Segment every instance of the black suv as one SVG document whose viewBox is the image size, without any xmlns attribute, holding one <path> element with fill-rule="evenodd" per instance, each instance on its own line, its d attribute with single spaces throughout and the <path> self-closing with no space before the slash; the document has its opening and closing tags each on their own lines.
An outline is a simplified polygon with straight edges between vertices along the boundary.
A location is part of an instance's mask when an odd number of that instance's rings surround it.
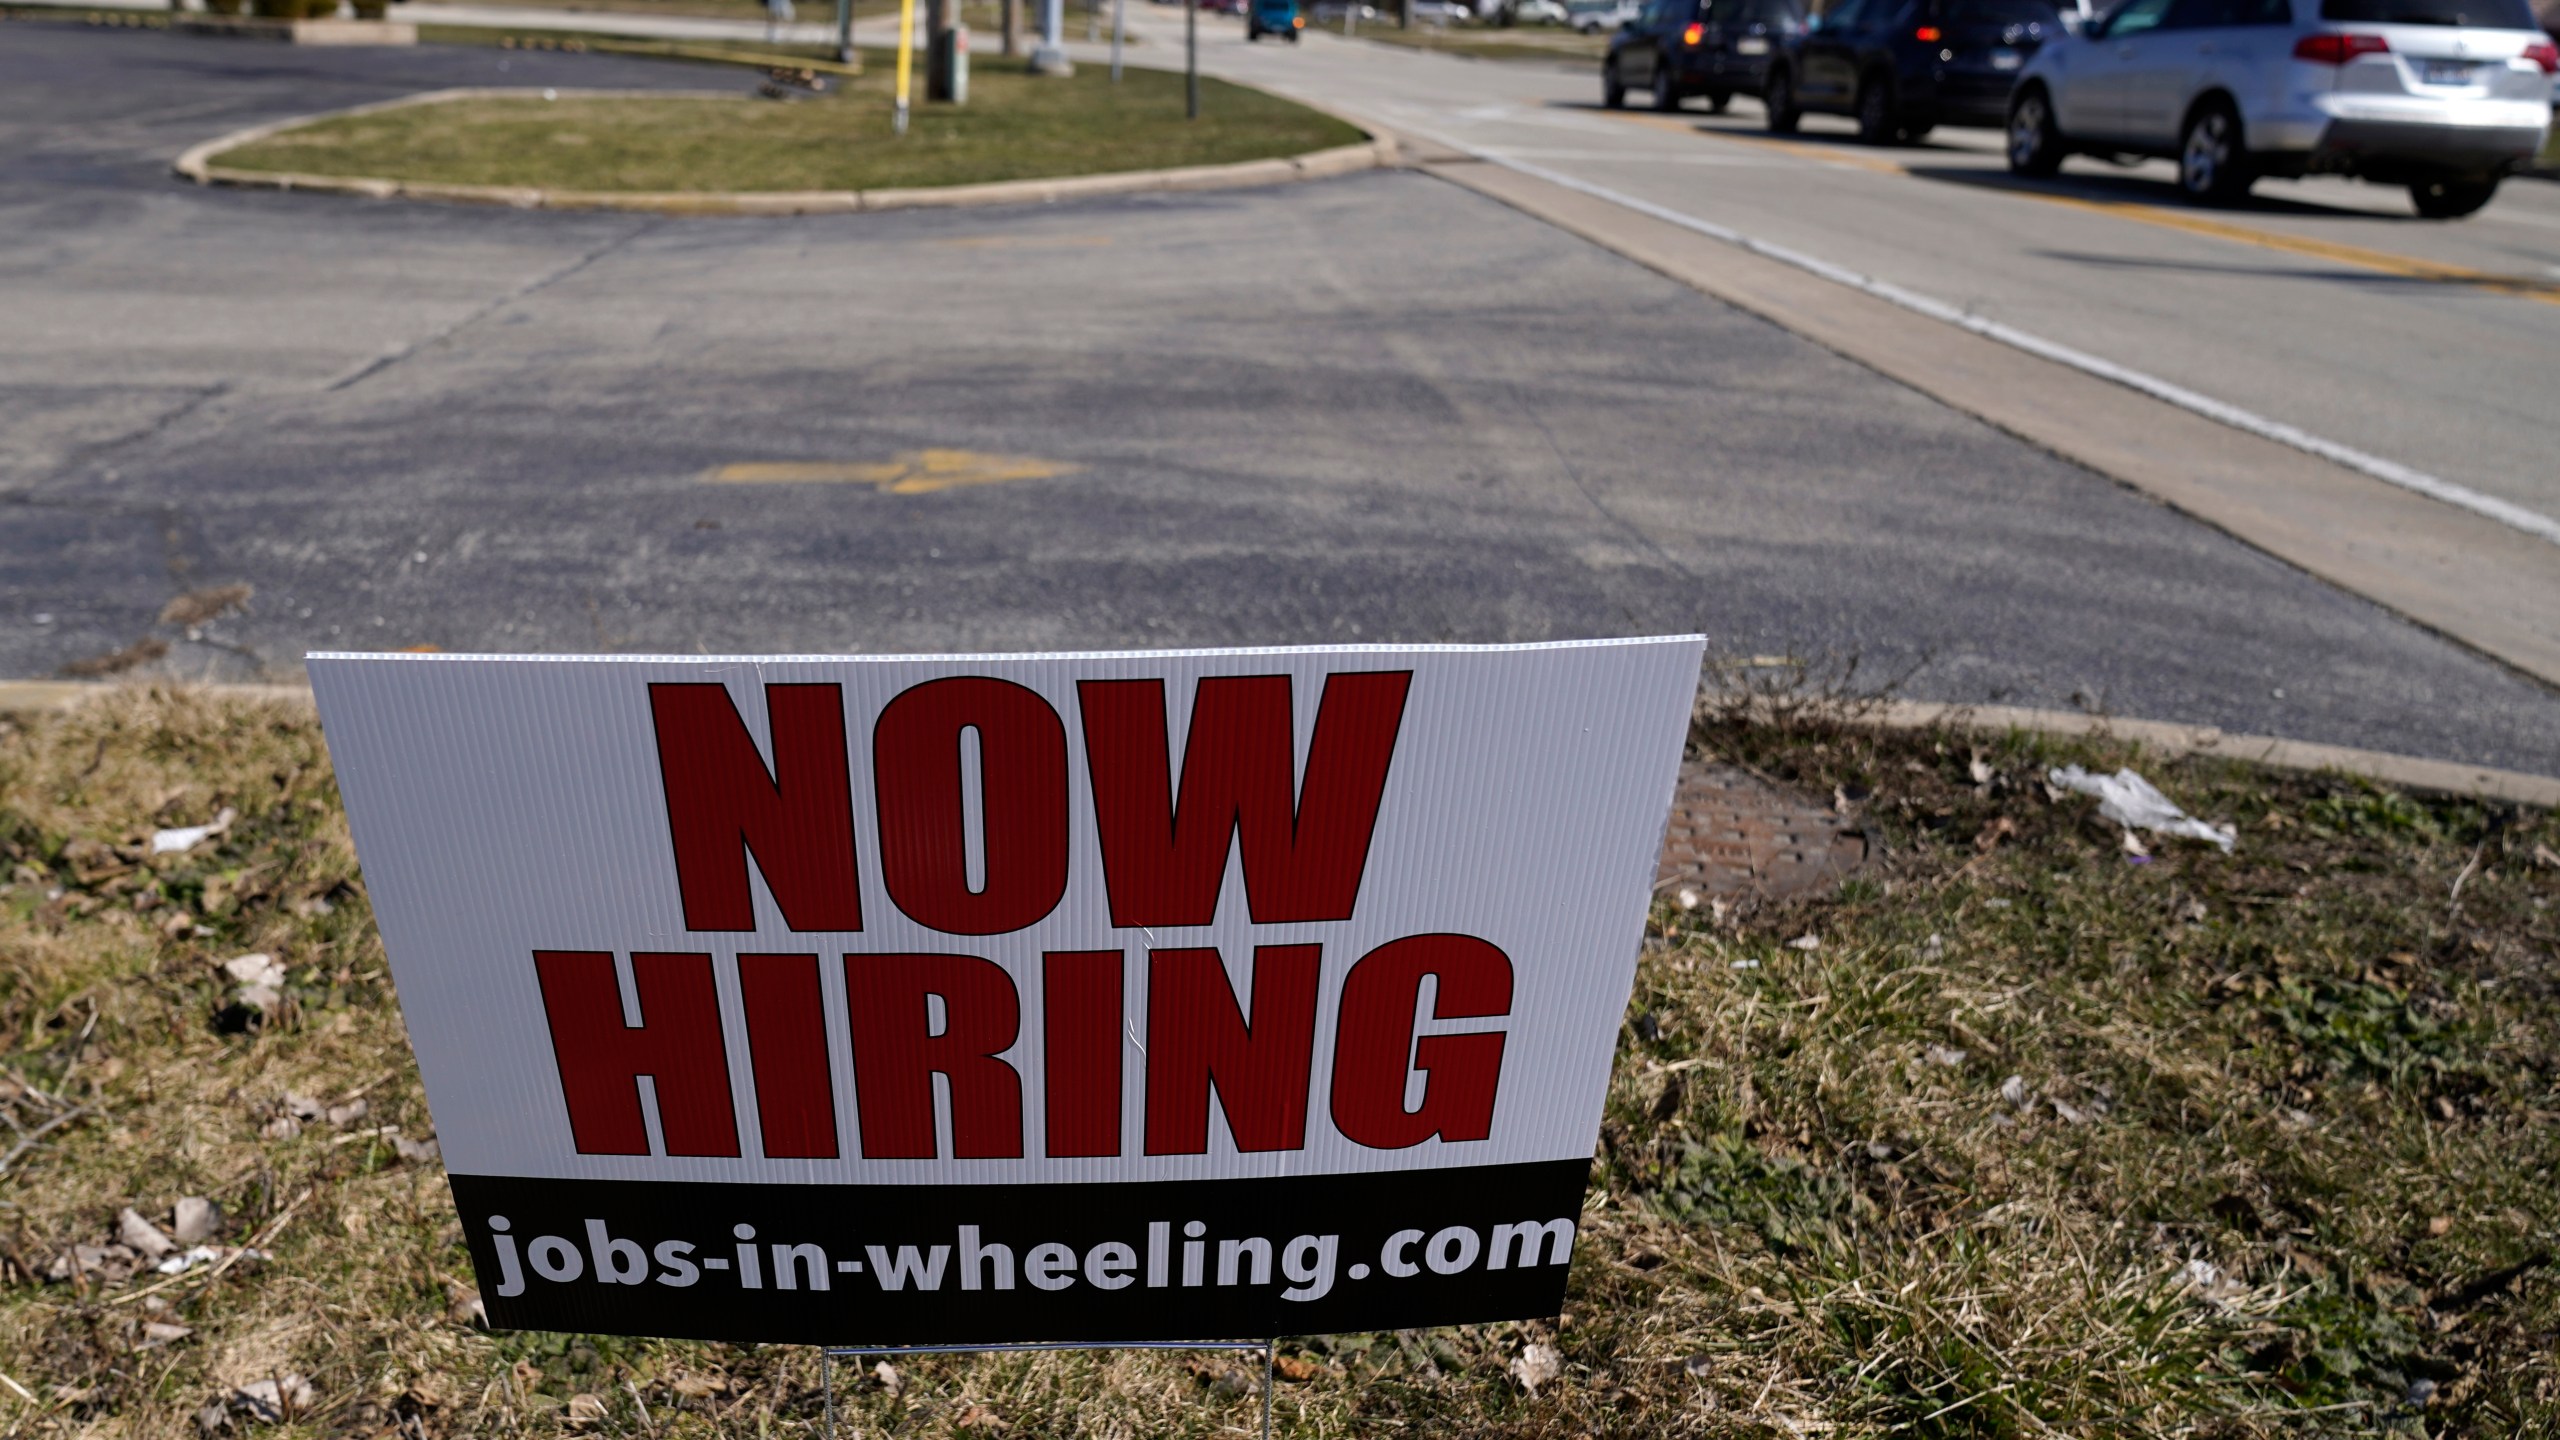
<svg viewBox="0 0 2560 1440">
<path fill-rule="evenodd" d="M 2059 11 L 2047 0 L 1840 0 L 1772 65 L 1763 92 L 1771 131 L 1791 133 L 1806 110 L 1846 115 L 1856 118 L 1862 139 L 1879 145 L 1917 138 L 1936 125 L 2005 126 L 2008 95 L 2018 71 L 2041 44 L 2064 33 Z"/>
<path fill-rule="evenodd" d="M 1641 12 L 1616 33 L 1603 64 L 1603 99 L 1607 108 L 1621 108 L 1629 89 L 1649 90 L 1656 109 L 1675 110 L 1690 96 L 1704 96 L 1713 110 L 1722 112 L 1735 94 L 1760 95 L 1772 61 L 1805 26 L 1794 0 L 1646 0 Z"/>
</svg>

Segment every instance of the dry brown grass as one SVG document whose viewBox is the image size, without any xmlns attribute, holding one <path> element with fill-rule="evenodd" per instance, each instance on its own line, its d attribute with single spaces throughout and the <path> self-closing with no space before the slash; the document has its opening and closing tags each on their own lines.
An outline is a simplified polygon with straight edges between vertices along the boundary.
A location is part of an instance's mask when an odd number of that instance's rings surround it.
<svg viewBox="0 0 2560 1440">
<path fill-rule="evenodd" d="M 2109 745 L 1864 734 L 1799 706 L 1776 724 L 1710 719 L 1700 748 L 1861 805 L 1887 858 L 1831 895 L 1721 915 L 1665 908 L 1647 952 L 1611 1098 L 1568 1309 L 1561 1323 L 1290 1340 L 1277 1418 L 1288 1436 L 2515 1436 L 2560 1427 L 2553 1095 L 2560 1058 L 2560 830 L 2551 817 L 2205 762 L 2152 765 Z M 305 1375 L 310 1406 L 272 1427 L 235 1412 L 233 1434 L 727 1436 L 813 1434 L 821 1405 L 812 1351 L 488 1332 L 470 1322 L 468 1270 L 436 1164 L 399 1151 L 430 1131 L 316 729 L 306 709 L 137 691 L 0 730 L 0 1092 L 14 1126 L 90 1106 L 25 1149 L 0 1191 L 0 1435 L 183 1436 L 235 1387 Z M 1233 1360 L 1121 1354 L 922 1360 L 839 1387 L 863 1434 L 1137 1437 L 1249 1431 L 1253 1387 Z M 2237 856 L 2163 843 L 2137 865 L 2080 797 L 2049 798 L 2037 776 L 2063 759 L 2137 764 L 2195 811 L 2241 824 Z M 181 1195 L 219 1198 L 230 1243 L 272 1256 L 168 1280 L 44 1279 L 69 1246 L 107 1244 L 126 1205 L 164 1224 Z M 289 968 L 277 1012 L 245 1030 L 218 962 L 257 950 Z M 186 856 L 140 856 L 152 827 L 197 822 L 236 809 L 228 832 Z M 1530 1396 L 1508 1370 L 1529 1341 L 1554 1343 L 1565 1372 Z M 369 1113 L 277 1126 L 286 1091 Z"/>
</svg>

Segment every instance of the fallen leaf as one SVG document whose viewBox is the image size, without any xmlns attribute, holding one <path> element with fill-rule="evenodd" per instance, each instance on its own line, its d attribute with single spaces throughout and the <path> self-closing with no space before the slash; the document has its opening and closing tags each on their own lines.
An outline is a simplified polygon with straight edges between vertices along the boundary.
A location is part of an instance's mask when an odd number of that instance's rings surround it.
<svg viewBox="0 0 2560 1440">
<path fill-rule="evenodd" d="M 570 1425 L 582 1425 L 600 1422 L 608 1418 L 609 1411 L 605 1400 L 599 1395 L 592 1393 L 580 1393 L 571 1396 L 566 1407 L 565 1418 Z"/>
<path fill-rule="evenodd" d="M 159 623 L 189 627 L 197 626 L 245 606 L 254 593 L 252 585 L 239 583 L 187 592 L 171 599 L 159 614 Z"/>
<path fill-rule="evenodd" d="M 120 1281 L 131 1275 L 138 1266 L 140 1258 L 134 1250 L 122 1243 L 100 1246 L 75 1244 L 55 1259 L 47 1271 L 47 1278 L 57 1282 L 69 1281 L 76 1275 L 93 1275 L 109 1281 Z"/>
<path fill-rule="evenodd" d="M 1283 1355 L 1275 1357 L 1273 1364 L 1275 1374 L 1280 1378 L 1291 1382 L 1304 1383 L 1327 1375 L 1331 1372 L 1325 1365 L 1304 1357 Z"/>
<path fill-rule="evenodd" d="M 876 1364 L 872 1373 L 876 1382 L 892 1396 L 897 1396 L 903 1392 L 903 1380 L 901 1374 L 891 1363 L 884 1359 Z"/>
<path fill-rule="evenodd" d="M 2001 1099 L 2013 1107 L 2022 1107 L 2027 1103 L 2028 1091 L 2022 1076 L 2013 1073 L 2002 1081 L 1998 1092 Z"/>
<path fill-rule="evenodd" d="M 1785 943 L 1787 948 L 1805 952 L 1812 952 L 1820 949 L 1822 942 L 1817 934 L 1808 933 Z"/>
<path fill-rule="evenodd" d="M 1553 1382 L 1562 1374 L 1562 1356 L 1555 1346 L 1542 1342 L 1532 1342 L 1524 1346 L 1509 1368 L 1511 1373 L 1533 1398 L 1541 1385 Z"/>
<path fill-rule="evenodd" d="M 172 1236 L 181 1245 L 193 1245 L 209 1239 L 220 1229 L 222 1214 L 219 1205 L 204 1197 L 192 1196 L 181 1198 L 174 1207 Z"/>
<path fill-rule="evenodd" d="M 261 985 L 271 987 L 282 987 L 286 982 L 286 970 L 271 955 L 260 952 L 241 955 L 222 963 L 221 968 L 233 979 L 243 985 Z"/>
<path fill-rule="evenodd" d="M 2085 1123 L 2091 1117 L 2085 1112 L 2056 1097 L 2049 1102 L 2056 1114 L 2067 1124 L 2076 1125 Z"/>
<path fill-rule="evenodd" d="M 693 1399 L 705 1399 L 728 1393 L 730 1386 L 724 1377 L 683 1372 L 677 1375 L 670 1383 L 670 1387 L 677 1395 Z M 887 1362 L 883 1360 L 878 1368 L 889 1369 Z"/>
<path fill-rule="evenodd" d="M 1682 910 L 1687 911 L 1695 910 L 1700 902 L 1699 894 L 1695 889 L 1683 888 L 1676 893 L 1676 900 Z"/>
<path fill-rule="evenodd" d="M 288 1373 L 282 1376 L 257 1380 L 237 1387 L 232 1396 L 232 1408 L 263 1423 L 275 1424 L 308 1411 L 315 1401 L 315 1394 L 307 1380 L 300 1373 Z"/>
<path fill-rule="evenodd" d="M 155 1261 L 178 1249 L 176 1242 L 133 1208 L 127 1207 L 118 1214 L 118 1239 L 134 1251 Z"/>
<path fill-rule="evenodd" d="M 393 1145 L 398 1158 L 405 1162 L 418 1163 L 432 1162 L 440 1159 L 440 1144 L 433 1136 L 423 1140 L 414 1140 L 404 1136 L 394 1135 Z"/>
<path fill-rule="evenodd" d="M 366 1117 L 369 1112 L 369 1102 L 361 1098 L 343 1104 L 330 1107 L 326 1112 L 326 1117 L 331 1125 L 343 1129 Z"/>
<path fill-rule="evenodd" d="M 285 1110 L 295 1118 L 304 1121 L 318 1120 L 325 1116 L 327 1107 L 319 1100 L 287 1089 L 282 1098 Z"/>
<path fill-rule="evenodd" d="M 1978 786 L 1988 786 L 1996 775 L 1996 771 L 1976 753 L 1969 759 L 1968 772 L 1973 783 Z"/>
<path fill-rule="evenodd" d="M 273 1141 L 285 1141 L 298 1137 L 302 1128 L 300 1121 L 290 1114 L 276 1116 L 265 1124 L 259 1132 L 261 1137 Z"/>
<path fill-rule="evenodd" d="M 181 1324 L 154 1321 L 146 1323 L 143 1328 L 144 1338 L 136 1349 L 150 1349 L 172 1344 L 190 1337 L 194 1333 L 192 1327 Z"/>
<path fill-rule="evenodd" d="M 2427 1225 L 2427 1232 L 2432 1237 L 2441 1237 L 2450 1232 L 2454 1223 L 2451 1216 L 2437 1216 L 2430 1219 Z"/>
<path fill-rule="evenodd" d="M 954 1427 L 960 1429 L 976 1429 L 999 1430 L 1007 1428 L 1007 1423 L 995 1412 L 982 1405 L 973 1403 L 966 1406 L 954 1420 Z"/>
<path fill-rule="evenodd" d="M 167 654 L 169 647 L 167 642 L 155 636 L 145 636 L 124 649 L 68 663 L 60 667 L 58 674 L 68 679 L 97 679 L 123 672 L 158 659 Z"/>
<path fill-rule="evenodd" d="M 1930 1045 L 1925 1052 L 1928 1062 L 1943 1068 L 1959 1068 L 1967 1062 L 1969 1052 L 1963 1049 L 1941 1045 Z"/>
</svg>

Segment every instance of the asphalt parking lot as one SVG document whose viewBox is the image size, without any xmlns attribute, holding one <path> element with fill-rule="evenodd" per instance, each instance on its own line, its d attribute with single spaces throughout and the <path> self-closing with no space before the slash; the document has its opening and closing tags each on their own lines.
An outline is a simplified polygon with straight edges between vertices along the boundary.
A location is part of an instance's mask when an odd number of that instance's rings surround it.
<svg viewBox="0 0 2560 1440">
<path fill-rule="evenodd" d="M 175 647 L 142 673 L 292 679 L 306 649 L 813 652 L 1562 638 L 1703 629 L 1723 656 L 1850 657 L 1922 698 L 2105 710 L 2543 771 L 2560 768 L 2560 705 L 2540 686 L 2155 504 L 1737 311 L 1459 188 L 1407 171 L 1273 189 L 998 210 L 750 220 L 574 215 L 197 189 L 166 173 L 179 149 L 237 125 L 445 84 L 748 86 L 743 70 L 442 46 L 358 56 L 22 21 L 0 33 L 0 387 L 0 676 L 38 677 L 158 634 Z M 256 587 L 249 610 L 187 634 L 156 619 L 174 594 L 237 581 Z M 837 480 L 724 484 L 723 466 L 834 466 Z"/>
</svg>

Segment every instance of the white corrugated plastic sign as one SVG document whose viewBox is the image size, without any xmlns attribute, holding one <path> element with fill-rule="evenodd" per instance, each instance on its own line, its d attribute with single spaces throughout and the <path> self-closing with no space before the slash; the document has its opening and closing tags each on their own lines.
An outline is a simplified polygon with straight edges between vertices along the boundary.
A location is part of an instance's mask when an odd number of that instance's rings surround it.
<svg viewBox="0 0 2560 1440">
<path fill-rule="evenodd" d="M 529 657 L 315 654 L 308 666 L 491 1322 L 510 1327 L 840 1344 L 1152 1339 L 1376 1329 L 1555 1313 L 1700 667 L 1701 640 L 1674 638 L 1560 644 L 917 657 Z"/>
</svg>

